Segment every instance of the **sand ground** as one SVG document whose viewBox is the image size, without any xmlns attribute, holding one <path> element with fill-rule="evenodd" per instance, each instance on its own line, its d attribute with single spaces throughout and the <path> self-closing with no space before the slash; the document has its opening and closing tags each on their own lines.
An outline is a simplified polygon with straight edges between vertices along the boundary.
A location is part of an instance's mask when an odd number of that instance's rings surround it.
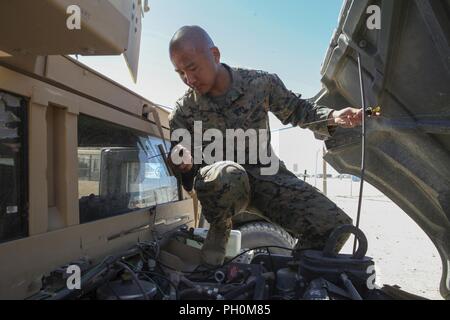
<svg viewBox="0 0 450 320">
<path fill-rule="evenodd" d="M 368 256 L 373 257 L 377 267 L 378 278 L 376 284 L 399 285 L 402 290 L 431 299 L 442 299 L 439 290 L 442 266 L 440 257 L 435 247 L 426 235 L 408 215 L 394 203 L 371 185 L 364 183 L 364 198 L 362 206 L 361 227 L 368 239 L 369 245 Z M 328 179 L 328 197 L 332 200 L 356 221 L 359 187 L 359 182 L 353 182 L 349 179 Z M 349 241 L 344 249 L 344 253 L 351 253 L 353 241 Z M 322 180 L 318 178 L 316 187 L 322 190 Z M 316 180 L 313 178 L 306 181 L 314 186 Z"/>
</svg>

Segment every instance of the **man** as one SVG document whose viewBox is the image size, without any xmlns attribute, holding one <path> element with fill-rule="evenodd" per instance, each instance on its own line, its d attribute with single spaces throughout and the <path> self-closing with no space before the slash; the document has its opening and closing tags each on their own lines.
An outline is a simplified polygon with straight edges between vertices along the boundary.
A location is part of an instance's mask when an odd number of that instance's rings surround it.
<svg viewBox="0 0 450 320">
<path fill-rule="evenodd" d="M 186 129 L 193 135 L 195 121 L 201 121 L 203 130 L 216 129 L 225 135 L 227 129 L 260 130 L 267 129 L 267 149 L 270 150 L 270 137 L 268 111 L 272 112 L 285 124 L 309 128 L 322 135 L 331 136 L 336 126 L 348 128 L 360 125 L 362 118 L 362 110 L 349 108 L 341 111 L 337 111 L 313 104 L 300 98 L 285 88 L 281 80 L 275 75 L 260 71 L 231 68 L 220 62 L 220 52 L 206 32 L 198 26 L 185 26 L 176 32 L 170 43 L 170 57 L 176 71 L 184 82 L 190 89 L 178 102 L 169 119 L 172 134 L 178 129 Z M 297 249 L 322 249 L 329 235 L 336 227 L 346 224 L 352 224 L 352 220 L 330 200 L 313 187 L 298 178 L 281 163 L 277 172 L 271 175 L 261 174 L 262 164 L 237 163 L 233 161 L 220 161 L 210 164 L 194 165 L 192 160 L 193 148 L 188 150 L 173 140 L 171 164 L 175 170 L 181 173 L 183 186 L 190 192 L 194 188 L 202 207 L 202 213 L 211 226 L 202 249 L 202 260 L 205 265 L 214 266 L 222 264 L 224 260 L 226 244 L 232 227 L 232 217 L 245 209 L 259 214 L 298 237 Z M 175 165 L 172 157 L 181 150 L 183 161 Z M 348 237 L 340 241 L 337 251 L 341 249 Z"/>
</svg>

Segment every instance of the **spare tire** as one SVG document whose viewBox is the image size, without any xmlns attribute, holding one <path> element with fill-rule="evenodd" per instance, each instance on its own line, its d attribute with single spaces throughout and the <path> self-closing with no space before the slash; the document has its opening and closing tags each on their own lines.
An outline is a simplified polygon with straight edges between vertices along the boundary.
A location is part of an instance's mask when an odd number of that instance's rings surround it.
<svg viewBox="0 0 450 320">
<path fill-rule="evenodd" d="M 266 222 L 253 222 L 241 226 L 237 229 L 241 232 L 241 248 L 244 250 L 264 246 L 278 246 L 288 248 L 293 248 L 296 243 L 296 239 L 291 236 L 290 234 L 280 227 Z M 275 254 L 290 255 L 292 251 L 274 248 L 270 248 L 270 253 Z M 255 252 L 260 253 L 267 252 L 267 249 L 259 249 Z"/>
</svg>

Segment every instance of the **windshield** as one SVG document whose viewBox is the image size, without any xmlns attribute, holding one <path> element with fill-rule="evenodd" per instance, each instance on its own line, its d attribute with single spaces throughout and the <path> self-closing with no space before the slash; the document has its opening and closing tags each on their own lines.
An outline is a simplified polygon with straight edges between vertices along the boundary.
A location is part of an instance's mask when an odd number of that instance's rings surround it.
<svg viewBox="0 0 450 320">
<path fill-rule="evenodd" d="M 170 176 L 157 146 L 164 143 L 169 147 L 169 143 L 158 138 L 146 135 L 137 131 L 87 116 L 81 115 L 79 118 L 78 147 L 80 219 L 82 223 L 126 213 L 160 204 L 178 200 L 177 191 L 177 182 L 175 177 Z"/>
</svg>

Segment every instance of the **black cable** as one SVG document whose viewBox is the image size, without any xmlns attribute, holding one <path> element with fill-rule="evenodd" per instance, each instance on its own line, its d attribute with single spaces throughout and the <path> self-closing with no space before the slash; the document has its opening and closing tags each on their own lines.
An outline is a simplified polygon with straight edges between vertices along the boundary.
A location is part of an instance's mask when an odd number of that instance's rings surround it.
<svg viewBox="0 0 450 320">
<path fill-rule="evenodd" d="M 291 248 L 281 247 L 283 246 L 276 246 L 272 245 L 270 246 L 261 246 L 246 250 L 238 255 L 227 261 L 221 266 L 214 269 L 212 270 L 216 270 L 230 263 L 241 256 L 250 251 L 254 250 L 263 249 L 267 249 L 269 252 L 269 248 L 280 249 L 282 249 L 293 252 L 295 250 Z"/>
<path fill-rule="evenodd" d="M 140 275 L 142 274 L 145 278 L 154 284 L 164 297 L 164 295 L 167 295 L 160 287 L 155 281 L 145 274 L 149 272 L 138 270 L 138 268 L 132 264 L 126 261 L 122 260 L 122 263 L 126 264 L 128 266 L 133 269 L 134 272 Z M 165 276 L 164 278 L 166 281 L 170 281 Z M 157 275 L 159 274 L 154 273 Z M 173 286 L 173 283 L 172 284 Z"/>
<path fill-rule="evenodd" d="M 246 250 L 241 253 L 240 254 L 225 262 L 221 265 L 210 269 L 208 269 L 201 271 L 186 272 L 180 271 L 183 273 L 192 274 L 201 273 L 212 272 L 217 270 L 229 264 L 233 261 L 240 257 L 248 252 L 255 250 L 262 249 L 276 248 L 281 249 L 287 250 L 292 252 L 295 249 L 278 246 L 259 246 L 261 247 L 257 247 Z"/>
<path fill-rule="evenodd" d="M 149 274 L 153 276 L 156 276 L 166 281 L 176 290 L 177 290 L 177 288 L 175 284 L 166 276 L 160 274 L 156 272 L 146 271 L 142 271 L 138 273 L 140 273 Z"/>
<path fill-rule="evenodd" d="M 108 282 L 106 284 L 113 294 L 116 296 L 117 300 L 122 300 L 120 296 L 117 293 L 112 286 L 111 287 L 110 281 L 106 281 Z"/>
<path fill-rule="evenodd" d="M 135 283 L 143 295 L 145 299 L 146 300 L 150 300 L 149 296 L 147 294 L 141 284 L 135 272 L 126 264 L 120 261 L 117 261 L 116 264 L 117 264 L 129 271 Z"/>
<path fill-rule="evenodd" d="M 149 276 L 145 274 L 140 274 L 143 272 L 139 272 L 140 276 L 143 277 L 149 281 L 153 284 L 154 284 L 157 289 L 159 290 L 163 297 L 166 296 L 170 296 L 170 293 L 168 294 L 164 292 L 156 281 Z"/>
<path fill-rule="evenodd" d="M 241 253 L 240 254 L 225 262 L 221 265 L 210 269 L 206 269 L 201 271 L 181 271 L 167 265 L 166 265 L 159 260 L 157 259 L 153 259 L 164 267 L 174 271 L 180 272 L 186 274 L 203 274 L 208 272 L 210 273 L 219 269 L 227 265 L 236 259 L 250 251 L 254 250 L 263 249 L 275 248 L 282 249 L 293 252 L 294 250 L 295 249 L 278 246 L 259 246 L 261 247 L 257 247 L 246 250 Z"/>
<path fill-rule="evenodd" d="M 139 273 L 147 274 L 158 277 L 166 281 L 167 281 L 167 283 L 175 289 L 176 297 L 178 301 L 179 294 L 177 286 L 167 277 L 158 273 L 149 271 L 140 271 Z"/>
<path fill-rule="evenodd" d="M 146 275 L 146 274 L 150 274 L 161 278 L 168 282 L 170 286 L 172 286 L 175 290 L 176 295 L 177 299 L 179 295 L 178 290 L 174 283 L 166 276 L 155 272 L 147 271 L 137 270 L 137 267 L 125 261 L 121 261 L 126 264 L 130 267 L 132 267 L 137 274 L 142 274 L 148 279 L 154 282 L 154 280 L 147 276 Z M 138 243 L 137 247 L 141 250 L 140 255 L 141 255 L 141 259 L 144 260 L 142 255 L 146 255 L 151 259 L 157 261 L 157 260 L 150 256 L 145 250 L 142 246 L 144 244 L 145 246 L 145 243 Z M 157 250 L 155 251 L 156 255 L 159 255 L 160 249 L 158 244 L 156 243 Z M 158 288 L 164 295 L 165 293 L 160 289 L 162 288 Z"/>
</svg>

